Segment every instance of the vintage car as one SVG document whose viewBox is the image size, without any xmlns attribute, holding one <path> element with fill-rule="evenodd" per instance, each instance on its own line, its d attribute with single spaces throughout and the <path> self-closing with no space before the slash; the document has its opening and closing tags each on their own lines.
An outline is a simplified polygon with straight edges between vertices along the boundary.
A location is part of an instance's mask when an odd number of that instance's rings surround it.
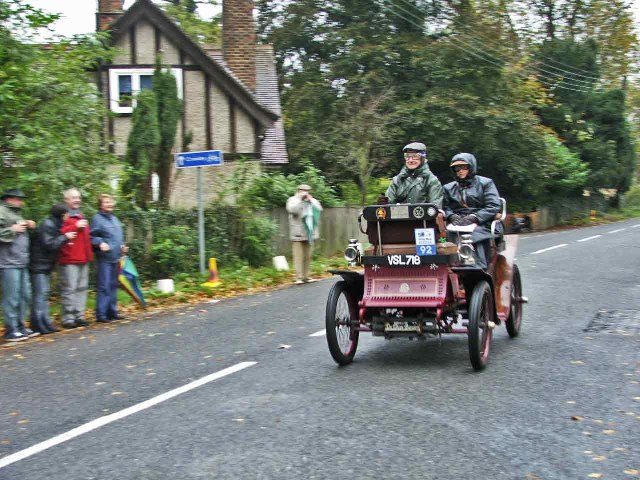
<svg viewBox="0 0 640 480">
<path fill-rule="evenodd" d="M 461 227 L 445 226 L 443 214 L 432 204 L 367 205 L 358 219 L 361 231 L 366 234 L 371 245 L 364 252 L 354 238 L 344 253 L 350 267 L 330 272 L 343 277 L 330 290 L 326 308 L 326 336 L 330 353 L 337 364 L 346 365 L 353 361 L 361 331 L 390 339 L 398 337 L 423 338 L 445 334 L 467 334 L 470 359 L 474 370 L 482 370 L 488 362 L 493 331 L 499 325 L 504 324 L 510 337 L 515 338 L 520 331 L 524 302 L 520 273 L 514 262 L 518 238 L 514 235 L 495 236 L 491 243 L 491 259 L 487 271 L 476 266 L 474 246 L 470 240 L 474 225 Z M 506 217 L 506 203 L 501 199 L 503 207 L 491 227 L 495 234 L 497 222 Z M 366 220 L 366 229 L 361 223 Z"/>
</svg>

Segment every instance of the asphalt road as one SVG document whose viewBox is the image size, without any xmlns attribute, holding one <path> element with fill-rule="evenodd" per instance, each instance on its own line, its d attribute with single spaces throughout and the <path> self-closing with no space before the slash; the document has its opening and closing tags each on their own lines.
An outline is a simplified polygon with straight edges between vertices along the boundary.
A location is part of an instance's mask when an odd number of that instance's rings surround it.
<svg viewBox="0 0 640 480">
<path fill-rule="evenodd" d="M 526 305 L 521 336 L 512 341 L 503 327 L 496 329 L 490 363 L 485 372 L 473 373 L 468 360 L 466 336 L 458 335 L 424 342 L 388 341 L 363 333 L 354 364 L 337 368 L 329 355 L 324 335 L 309 336 L 323 329 L 325 300 L 333 280 L 155 314 L 136 322 L 90 328 L 0 349 L 0 479 L 229 479 L 312 478 L 523 479 L 640 478 L 640 219 L 601 226 L 521 236 L 517 259 L 530 303 Z"/>
</svg>

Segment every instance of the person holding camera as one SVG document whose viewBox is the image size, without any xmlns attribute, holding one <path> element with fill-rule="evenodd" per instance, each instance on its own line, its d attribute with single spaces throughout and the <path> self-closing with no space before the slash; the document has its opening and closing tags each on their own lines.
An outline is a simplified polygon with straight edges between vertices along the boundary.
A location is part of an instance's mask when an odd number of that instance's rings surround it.
<svg viewBox="0 0 640 480">
<path fill-rule="evenodd" d="M 21 341 L 40 334 L 26 327 L 24 321 L 30 300 L 29 263 L 29 237 L 27 231 L 36 227 L 34 220 L 25 220 L 22 216 L 21 211 L 24 205 L 25 194 L 19 189 L 8 189 L 0 197 L 0 270 L 2 289 L 2 307 L 5 326 L 5 340 L 12 342 Z"/>
<path fill-rule="evenodd" d="M 310 268 L 313 242 L 319 238 L 319 220 L 322 209 L 321 203 L 310 194 L 311 186 L 302 183 L 298 188 L 296 194 L 288 199 L 286 205 L 286 209 L 289 214 L 289 227 L 290 239 L 292 243 L 293 259 L 296 276 L 295 284 L 300 284 L 310 282 Z"/>
<path fill-rule="evenodd" d="M 68 217 L 63 224 L 60 233 L 76 232 L 76 237 L 63 245 L 60 250 L 58 262 L 59 266 L 59 279 L 62 304 L 62 325 L 65 329 L 88 325 L 84 318 L 87 300 L 89 276 L 89 264 L 93 259 L 93 251 L 90 238 L 90 229 L 89 224 L 80 210 L 82 199 L 79 190 L 75 188 L 64 191 L 64 202 L 68 210 Z"/>
</svg>

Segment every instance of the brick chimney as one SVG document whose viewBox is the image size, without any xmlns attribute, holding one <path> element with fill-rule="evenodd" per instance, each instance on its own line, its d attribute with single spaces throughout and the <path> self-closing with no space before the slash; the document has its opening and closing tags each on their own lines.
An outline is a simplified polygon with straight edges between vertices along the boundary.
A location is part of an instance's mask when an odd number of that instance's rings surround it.
<svg viewBox="0 0 640 480">
<path fill-rule="evenodd" d="M 223 0 L 223 54 L 226 64 L 243 83 L 254 92 L 256 88 L 256 54 L 257 36 L 253 16 L 254 0 Z"/>
<path fill-rule="evenodd" d="M 110 24 L 117 20 L 124 13 L 123 8 L 124 0 L 98 0 L 98 11 L 96 14 L 96 27 L 97 31 L 103 31 L 109 28 Z"/>
</svg>

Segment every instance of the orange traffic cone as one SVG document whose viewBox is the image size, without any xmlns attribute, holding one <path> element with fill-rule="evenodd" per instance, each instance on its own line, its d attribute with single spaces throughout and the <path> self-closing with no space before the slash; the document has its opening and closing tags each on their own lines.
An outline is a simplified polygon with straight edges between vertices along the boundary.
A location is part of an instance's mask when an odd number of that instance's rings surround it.
<svg viewBox="0 0 640 480">
<path fill-rule="evenodd" d="M 216 258 L 209 258 L 209 279 L 205 282 L 200 285 L 208 287 L 215 287 L 221 284 L 219 277 L 217 266 L 217 262 Z"/>
</svg>

